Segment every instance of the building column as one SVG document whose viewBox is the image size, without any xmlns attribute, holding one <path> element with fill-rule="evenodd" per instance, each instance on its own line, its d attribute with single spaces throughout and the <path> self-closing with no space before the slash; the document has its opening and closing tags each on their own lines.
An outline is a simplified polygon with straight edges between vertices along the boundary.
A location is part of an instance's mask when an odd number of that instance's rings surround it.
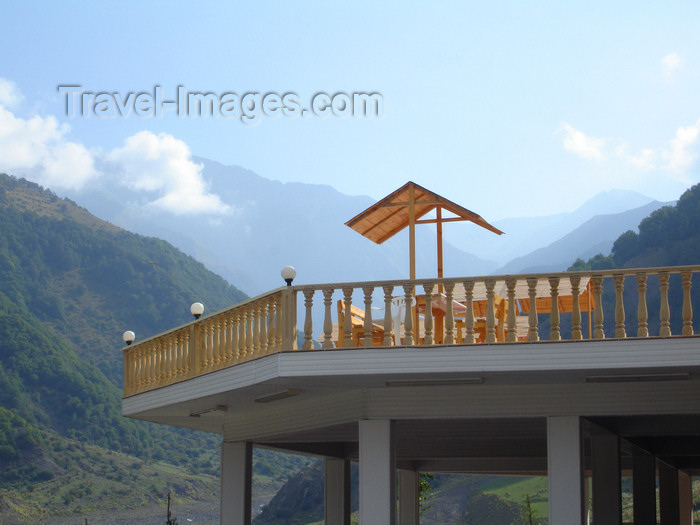
<svg viewBox="0 0 700 525">
<path fill-rule="evenodd" d="M 555 416 L 547 418 L 548 478 L 549 502 L 549 522 L 558 525 L 582 525 L 585 519 L 583 458 L 582 419 L 577 416 Z"/>
<path fill-rule="evenodd" d="M 351 507 L 350 464 L 349 460 L 339 459 L 326 459 L 325 464 L 324 487 L 324 505 L 325 525 L 350 525 Z"/>
<path fill-rule="evenodd" d="M 252 455 L 252 442 L 223 442 L 221 449 L 220 505 L 220 525 L 251 525 Z"/>
<path fill-rule="evenodd" d="M 632 452 L 633 456 L 633 513 L 635 525 L 656 525 L 656 466 L 655 457 L 644 450 L 634 447 Z"/>
<path fill-rule="evenodd" d="M 359 489 L 360 521 L 361 525 L 395 525 L 396 501 L 395 448 L 393 430 L 393 422 L 389 420 L 360 420 L 359 425 Z"/>
<path fill-rule="evenodd" d="M 660 523 L 664 525 L 680 525 L 679 486 L 678 470 L 674 467 L 667 464 L 662 461 L 658 461 L 659 481 L 659 501 Z"/>
<path fill-rule="evenodd" d="M 680 525 L 693 525 L 693 507 L 692 484 L 692 477 L 684 472 L 680 471 L 678 472 L 679 486 L 679 498 L 680 520 Z"/>
<path fill-rule="evenodd" d="M 415 471 L 407 470 L 398 470 L 398 476 L 399 498 L 399 525 L 418 525 L 420 512 L 420 473 Z"/>
<path fill-rule="evenodd" d="M 621 496 L 621 480 L 619 439 L 617 435 L 599 429 L 591 435 L 592 471 L 592 512 L 596 525 L 619 525 L 622 519 Z"/>
</svg>

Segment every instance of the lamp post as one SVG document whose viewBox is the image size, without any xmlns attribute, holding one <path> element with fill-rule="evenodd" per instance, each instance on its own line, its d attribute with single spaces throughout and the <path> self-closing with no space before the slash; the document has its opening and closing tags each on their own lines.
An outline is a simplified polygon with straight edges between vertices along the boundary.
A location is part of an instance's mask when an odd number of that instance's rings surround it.
<svg viewBox="0 0 700 525">
<path fill-rule="evenodd" d="M 281 275 L 283 279 L 284 279 L 288 286 L 291 286 L 293 281 L 296 276 L 296 271 L 294 267 L 290 266 L 285 266 L 281 271 Z"/>
<path fill-rule="evenodd" d="M 135 339 L 135 333 L 132 331 L 128 330 L 123 333 L 123 340 L 126 344 L 128 346 L 132 344 Z"/>
<path fill-rule="evenodd" d="M 193 315 L 195 319 L 199 319 L 202 314 L 203 314 L 204 310 L 204 306 L 201 302 L 196 302 L 191 305 L 190 310 L 191 314 Z"/>
</svg>

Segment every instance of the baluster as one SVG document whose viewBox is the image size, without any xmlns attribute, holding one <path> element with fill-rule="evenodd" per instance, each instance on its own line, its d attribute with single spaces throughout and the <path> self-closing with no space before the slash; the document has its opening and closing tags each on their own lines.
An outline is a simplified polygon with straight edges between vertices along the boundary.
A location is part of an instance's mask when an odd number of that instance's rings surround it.
<svg viewBox="0 0 700 525">
<path fill-rule="evenodd" d="M 387 285 L 383 287 L 384 295 L 385 312 L 384 319 L 384 333 L 383 346 L 392 346 L 396 336 L 392 337 L 394 329 L 393 326 L 393 320 L 391 312 L 393 289 L 394 289 L 393 285 Z"/>
<path fill-rule="evenodd" d="M 646 296 L 647 288 L 647 274 L 642 272 L 636 274 L 638 291 L 638 312 L 637 310 L 638 324 L 637 337 L 649 337 L 648 324 L 648 316 Z"/>
<path fill-rule="evenodd" d="M 214 359 L 213 350 L 213 333 L 212 320 L 208 318 L 204 323 L 204 332 L 205 366 L 203 367 L 205 372 L 209 372 L 212 368 Z"/>
<path fill-rule="evenodd" d="M 558 289 L 560 282 L 560 277 L 549 277 L 551 302 L 550 319 L 550 340 L 561 340 L 560 327 L 560 315 L 558 299 L 559 301 L 559 293 Z"/>
<path fill-rule="evenodd" d="M 506 281 L 508 305 L 507 316 L 507 331 L 506 342 L 517 342 L 516 310 L 515 289 L 518 280 L 514 278 L 508 278 Z"/>
<path fill-rule="evenodd" d="M 464 344 L 472 344 L 475 342 L 474 331 L 474 322 L 473 299 L 473 293 L 475 282 L 471 280 L 467 281 L 463 281 L 463 285 L 465 290 L 465 304 L 466 308 L 465 317 L 465 329 Z"/>
<path fill-rule="evenodd" d="M 194 352 L 192 339 L 191 338 L 192 333 L 190 329 L 186 329 L 186 330 L 183 334 L 183 350 L 186 349 L 186 350 L 183 354 L 183 371 L 182 378 L 189 378 L 191 373 L 191 357 Z"/>
<path fill-rule="evenodd" d="M 528 293 L 530 305 L 529 304 L 528 322 L 529 326 L 528 331 L 528 341 L 539 341 L 537 307 L 536 301 L 537 295 L 537 288 L 538 278 L 527 278 L 528 288 Z"/>
<path fill-rule="evenodd" d="M 332 296 L 334 291 L 332 287 L 323 289 L 324 305 L 324 337 L 322 345 L 323 349 L 333 348 L 332 333 Z"/>
<path fill-rule="evenodd" d="M 267 323 L 268 331 L 267 354 L 273 353 L 276 349 L 276 327 L 275 312 L 276 302 L 274 296 L 270 296 L 267 302 L 268 308 Z"/>
<path fill-rule="evenodd" d="M 159 383 L 161 385 L 165 385 L 169 384 L 172 376 L 171 368 L 173 364 L 172 361 L 172 342 L 173 336 L 169 335 L 165 337 L 162 350 L 162 358 L 160 375 L 161 375 Z"/>
<path fill-rule="evenodd" d="M 306 350 L 313 349 L 313 338 L 312 334 L 313 330 L 312 315 L 312 311 L 314 290 L 303 290 L 305 310 L 304 337 L 302 348 Z"/>
<path fill-rule="evenodd" d="M 240 314 L 239 331 L 239 341 L 238 362 L 244 362 L 247 358 L 246 352 L 247 346 L 246 340 L 247 328 L 247 308 L 248 307 L 244 306 L 239 309 Z"/>
<path fill-rule="evenodd" d="M 233 309 L 231 312 L 231 351 L 229 364 L 234 364 L 238 362 L 240 355 L 240 347 L 239 349 L 240 342 L 239 338 L 240 322 L 240 309 Z"/>
<path fill-rule="evenodd" d="M 183 334 L 182 330 L 179 330 L 176 335 L 175 342 L 175 366 L 173 378 L 173 383 L 181 380 L 183 372 Z"/>
<path fill-rule="evenodd" d="M 135 393 L 139 391 L 141 386 L 142 378 L 142 363 L 141 348 L 137 347 L 132 350 L 133 354 L 134 366 L 134 381 L 133 381 Z"/>
<path fill-rule="evenodd" d="M 372 297 L 374 286 L 368 285 L 363 287 L 365 312 L 363 342 L 363 347 L 368 347 L 373 346 L 373 338 L 372 334 L 373 330 L 372 311 Z"/>
<path fill-rule="evenodd" d="M 253 305 L 249 304 L 246 307 L 246 335 L 245 340 L 246 344 L 245 355 L 245 361 L 251 360 L 254 356 L 254 348 L 255 344 L 254 337 L 254 331 L 255 317 L 253 307 Z"/>
<path fill-rule="evenodd" d="M 163 363 L 162 355 L 163 349 L 163 339 L 159 338 L 156 342 L 155 348 L 153 354 L 153 373 L 151 381 L 151 387 L 154 388 L 160 386 L 162 377 L 161 370 Z"/>
<path fill-rule="evenodd" d="M 681 274 L 683 294 L 683 303 L 682 312 L 683 322 L 682 335 L 686 336 L 690 336 L 694 334 L 692 319 L 693 315 L 691 299 L 692 271 L 683 271 Z"/>
<path fill-rule="evenodd" d="M 283 340 L 282 319 L 283 315 L 282 300 L 283 294 L 279 293 L 276 298 L 275 305 L 275 332 L 276 338 L 275 349 L 279 351 L 282 347 Z"/>
<path fill-rule="evenodd" d="M 405 297 L 405 308 L 404 331 L 404 345 L 414 345 L 413 328 L 412 304 L 415 288 L 413 284 L 405 284 L 403 286 Z"/>
<path fill-rule="evenodd" d="M 572 327 L 571 340 L 582 340 L 583 336 L 582 337 L 581 322 L 582 322 L 580 304 L 580 284 L 581 278 L 578 276 L 572 276 L 569 278 L 572 292 Z"/>
<path fill-rule="evenodd" d="M 212 343 L 212 352 L 213 354 L 212 365 L 214 369 L 219 369 L 222 359 L 222 346 L 221 337 L 222 333 L 221 324 L 221 320 L 219 316 L 211 319 Z"/>
<path fill-rule="evenodd" d="M 615 335 L 616 338 L 626 338 L 625 315 L 623 295 L 624 289 L 624 275 L 618 275 L 613 276 L 615 287 L 616 296 L 615 317 L 616 324 Z"/>
<path fill-rule="evenodd" d="M 662 337 L 671 337 L 670 320 L 670 311 L 668 294 L 669 288 L 669 278 L 670 276 L 668 272 L 659 272 L 658 276 L 659 280 L 660 294 L 660 331 L 659 335 Z"/>
<path fill-rule="evenodd" d="M 254 318 L 253 325 L 253 354 L 256 358 L 260 356 L 261 346 L 261 324 L 262 320 L 261 311 L 261 304 L 259 300 L 252 305 L 252 309 Z"/>
<path fill-rule="evenodd" d="M 593 339 L 604 339 L 605 335 L 603 327 L 604 319 L 602 300 L 602 289 L 603 277 L 592 277 L 591 280 L 593 289 L 594 305 L 594 328 Z"/>
<path fill-rule="evenodd" d="M 434 284 L 425 284 L 423 287 L 425 295 L 425 303 L 424 326 L 424 345 L 430 345 L 434 344 L 433 333 L 432 299 Z"/>
<path fill-rule="evenodd" d="M 492 343 L 496 342 L 495 323 L 495 314 L 494 295 L 495 297 L 494 289 L 496 282 L 494 279 L 486 279 L 485 282 L 487 302 L 486 321 L 486 336 L 485 343 Z"/>
<path fill-rule="evenodd" d="M 343 334 L 341 347 L 349 347 L 353 345 L 352 336 L 352 299 L 353 287 L 343 287 L 344 301 L 344 317 L 342 331 L 343 329 Z"/>
<path fill-rule="evenodd" d="M 263 356 L 269 354 L 268 339 L 268 302 L 267 298 L 261 300 L 260 305 L 260 355 Z"/>
<path fill-rule="evenodd" d="M 230 359 L 230 312 L 228 311 L 219 315 L 220 321 L 220 338 L 219 342 L 220 346 L 220 364 L 222 368 L 228 366 Z"/>
<path fill-rule="evenodd" d="M 444 284 L 446 300 L 445 334 L 444 343 L 450 345 L 455 343 L 455 327 L 453 301 L 455 282 L 449 282 Z"/>
<path fill-rule="evenodd" d="M 151 389 L 155 388 L 157 386 L 158 376 L 158 360 L 160 343 L 161 343 L 160 339 L 157 339 L 154 344 L 151 350 L 150 355 L 149 380 L 148 388 Z"/>
</svg>

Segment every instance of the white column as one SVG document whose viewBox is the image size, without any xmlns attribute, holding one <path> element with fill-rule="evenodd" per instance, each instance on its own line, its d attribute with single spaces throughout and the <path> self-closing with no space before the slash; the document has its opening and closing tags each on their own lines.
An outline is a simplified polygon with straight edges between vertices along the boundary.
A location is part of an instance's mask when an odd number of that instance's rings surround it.
<svg viewBox="0 0 700 525">
<path fill-rule="evenodd" d="M 324 505 L 325 525 L 350 525 L 351 506 L 350 495 L 350 462 L 342 459 L 326 459 L 325 464 L 324 487 Z"/>
<path fill-rule="evenodd" d="M 592 448 L 592 490 L 593 514 L 596 525 L 620 525 L 622 517 L 621 496 L 621 481 L 619 439 L 616 435 L 598 430 L 591 436 Z"/>
<path fill-rule="evenodd" d="M 680 525 L 693 525 L 693 508 L 692 485 L 692 477 L 685 472 L 679 471 L 678 475 L 679 481 L 679 491 Z"/>
<path fill-rule="evenodd" d="M 654 456 L 645 451 L 635 447 L 633 450 L 633 512 L 635 525 L 656 525 L 656 464 Z"/>
<path fill-rule="evenodd" d="M 248 442 L 223 442 L 221 452 L 220 506 L 220 525 L 251 525 L 252 455 L 252 444 Z"/>
<path fill-rule="evenodd" d="M 404 470 L 398 470 L 398 476 L 399 498 L 399 525 L 419 525 L 419 520 L 420 475 L 417 471 Z"/>
<path fill-rule="evenodd" d="M 657 463 L 659 475 L 659 505 L 660 523 L 664 525 L 680 525 L 679 491 L 679 481 L 678 470 L 674 467 L 663 462 L 662 460 Z"/>
<path fill-rule="evenodd" d="M 548 475 L 549 497 L 549 522 L 558 525 L 580 525 L 584 523 L 585 513 L 583 479 L 583 468 L 582 425 L 581 418 L 574 416 L 556 416 L 547 418 Z"/>
<path fill-rule="evenodd" d="M 396 510 L 396 484 L 393 424 L 391 420 L 360 420 L 359 425 L 359 487 L 360 521 L 361 525 L 394 525 Z"/>
</svg>

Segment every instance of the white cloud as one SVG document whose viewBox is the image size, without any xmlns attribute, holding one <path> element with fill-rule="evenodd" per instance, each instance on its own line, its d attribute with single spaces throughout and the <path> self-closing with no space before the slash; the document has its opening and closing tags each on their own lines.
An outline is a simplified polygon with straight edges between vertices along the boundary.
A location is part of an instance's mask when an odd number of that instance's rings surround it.
<svg viewBox="0 0 700 525">
<path fill-rule="evenodd" d="M 650 170 L 656 168 L 656 160 L 658 156 L 656 152 L 652 149 L 642 149 L 638 155 L 627 155 L 626 158 L 627 161 L 637 167 L 644 170 Z"/>
<path fill-rule="evenodd" d="M 165 134 L 156 135 L 145 130 L 125 139 L 124 146 L 105 154 L 90 150 L 81 144 L 66 140 L 71 128 L 65 124 L 61 125 L 54 117 L 35 116 L 26 120 L 16 116 L 8 108 L 19 103 L 23 97 L 13 82 L 0 78 L 0 171 L 28 178 L 50 188 L 80 190 L 91 180 L 99 178 L 107 179 L 108 173 L 97 171 L 96 164 L 104 164 L 108 171 L 118 173 L 116 183 L 149 195 L 151 205 L 175 214 L 196 214 L 221 215 L 233 211 L 218 196 L 207 191 L 207 186 L 202 174 L 202 166 L 193 162 L 189 148 L 184 142 Z"/>
<path fill-rule="evenodd" d="M 683 61 L 681 57 L 677 53 L 673 52 L 663 57 L 662 62 L 662 74 L 666 80 L 670 80 L 671 77 L 674 71 L 681 65 Z"/>
<path fill-rule="evenodd" d="M 68 126 L 59 124 L 53 117 L 42 117 L 36 116 L 29 119 L 17 118 L 9 111 L 0 105 L 0 170 L 17 175 L 27 176 L 46 186 L 79 189 L 89 180 L 97 175 L 94 165 L 92 154 L 82 145 L 67 141 L 63 138 L 69 130 Z"/>
<path fill-rule="evenodd" d="M 15 107 L 24 99 L 19 89 L 14 82 L 0 77 L 0 105 L 11 108 Z"/>
<path fill-rule="evenodd" d="M 669 142 L 669 148 L 663 152 L 663 157 L 667 161 L 665 168 L 677 174 L 683 174 L 697 158 L 697 153 L 692 150 L 700 135 L 700 118 L 695 124 L 688 126 L 678 128 L 674 136 Z M 687 180 L 684 176 L 683 180 Z"/>
<path fill-rule="evenodd" d="M 606 140 L 587 136 L 582 132 L 574 128 L 565 121 L 562 126 L 565 136 L 563 142 L 564 148 L 583 158 L 595 160 L 601 160 L 603 157 L 603 148 Z"/>
<path fill-rule="evenodd" d="M 154 193 L 158 196 L 150 204 L 172 213 L 180 215 L 201 213 L 219 215 L 232 212 L 231 207 L 223 203 L 217 195 L 208 192 L 202 173 L 203 166 L 192 161 L 190 149 L 184 142 L 164 133 L 156 135 L 148 131 L 142 131 L 126 139 L 123 147 L 115 149 L 106 156 L 106 160 L 114 165 L 121 177 L 121 183 L 134 190 Z"/>
</svg>

